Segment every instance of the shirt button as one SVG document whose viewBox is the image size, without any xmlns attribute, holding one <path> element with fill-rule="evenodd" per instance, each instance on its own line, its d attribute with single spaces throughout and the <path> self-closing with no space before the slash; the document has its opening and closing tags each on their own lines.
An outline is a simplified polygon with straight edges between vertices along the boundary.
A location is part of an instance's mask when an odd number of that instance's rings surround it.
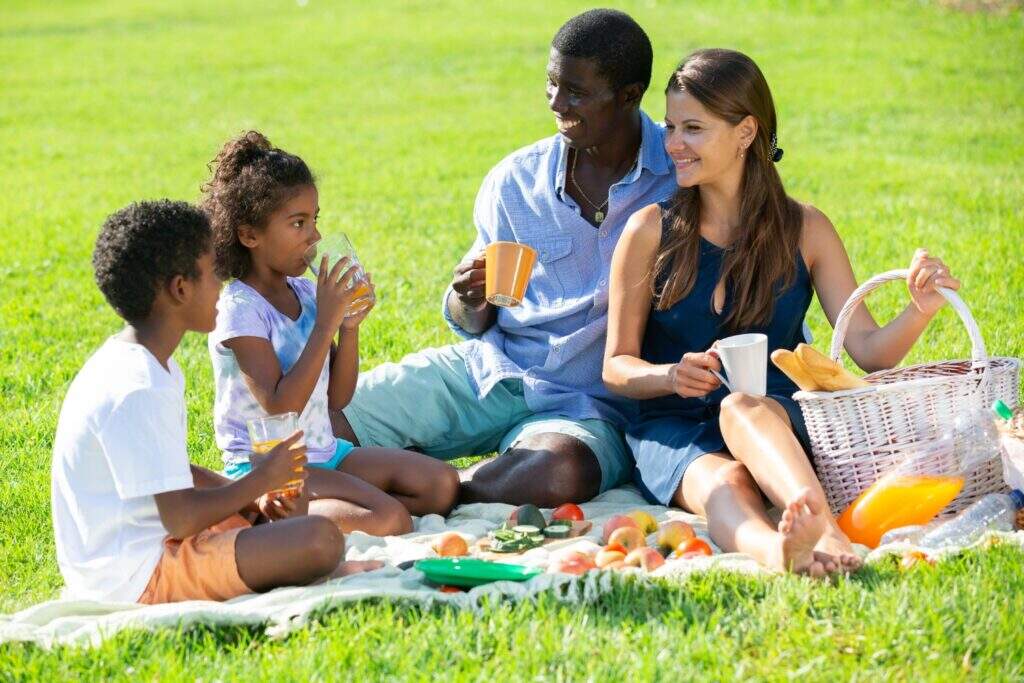
<svg viewBox="0 0 1024 683">
<path fill-rule="evenodd" d="M 598 284 L 602 287 L 606 286 L 606 281 L 605 279 L 601 279 Z"/>
</svg>

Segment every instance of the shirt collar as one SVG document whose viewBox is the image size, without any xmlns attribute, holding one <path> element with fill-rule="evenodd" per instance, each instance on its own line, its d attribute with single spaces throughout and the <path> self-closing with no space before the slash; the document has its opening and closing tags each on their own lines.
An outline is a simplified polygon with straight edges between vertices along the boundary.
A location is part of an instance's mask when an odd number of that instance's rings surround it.
<svg viewBox="0 0 1024 683">
<path fill-rule="evenodd" d="M 665 128 L 654 121 L 641 109 L 641 143 L 638 153 L 638 163 L 634 163 L 632 169 L 624 180 L 626 184 L 636 181 L 644 168 L 656 175 L 665 175 L 672 170 L 664 145 Z M 564 201 L 564 192 L 567 179 L 569 147 L 560 134 L 556 134 L 554 148 L 558 158 L 555 176 L 555 189 L 559 197 Z"/>
</svg>

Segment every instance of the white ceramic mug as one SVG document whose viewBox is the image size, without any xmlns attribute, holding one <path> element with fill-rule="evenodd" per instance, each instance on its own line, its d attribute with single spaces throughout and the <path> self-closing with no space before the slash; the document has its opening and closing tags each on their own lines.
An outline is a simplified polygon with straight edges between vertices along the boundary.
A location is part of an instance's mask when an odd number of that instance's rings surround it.
<svg viewBox="0 0 1024 683">
<path fill-rule="evenodd" d="M 711 370 L 731 392 L 740 392 L 761 396 L 766 394 L 767 355 L 768 339 L 764 333 L 750 333 L 731 336 L 718 341 L 713 348 L 720 359 L 725 376 L 717 371 Z"/>
</svg>

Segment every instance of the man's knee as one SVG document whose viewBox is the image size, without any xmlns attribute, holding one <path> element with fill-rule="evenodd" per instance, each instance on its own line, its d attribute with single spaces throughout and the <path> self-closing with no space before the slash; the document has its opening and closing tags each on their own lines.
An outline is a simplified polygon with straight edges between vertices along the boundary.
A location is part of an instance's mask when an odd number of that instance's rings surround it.
<svg viewBox="0 0 1024 683">
<path fill-rule="evenodd" d="M 512 454 L 522 459 L 517 463 L 534 481 L 531 485 L 538 504 L 544 507 L 553 507 L 566 502 L 581 502 L 591 499 L 599 492 L 601 480 L 601 469 L 596 457 L 588 446 L 576 438 L 562 434 L 550 433 L 535 435 L 516 445 Z"/>
</svg>

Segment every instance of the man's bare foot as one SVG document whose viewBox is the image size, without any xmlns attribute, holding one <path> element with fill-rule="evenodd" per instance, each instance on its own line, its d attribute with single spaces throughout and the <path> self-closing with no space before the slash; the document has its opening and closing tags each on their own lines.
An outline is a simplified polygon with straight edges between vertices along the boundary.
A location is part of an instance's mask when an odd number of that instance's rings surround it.
<svg viewBox="0 0 1024 683">
<path fill-rule="evenodd" d="M 844 534 L 836 527 L 834 523 L 830 523 L 828 527 L 815 547 L 816 551 L 829 555 L 836 560 L 839 570 L 848 573 L 856 571 L 862 566 L 862 561 L 853 549 L 852 544 Z"/>
<path fill-rule="evenodd" d="M 778 526 L 780 541 L 777 558 L 778 568 L 795 573 L 809 575 L 816 578 L 826 575 L 826 563 L 819 559 L 820 555 L 815 553 L 815 545 L 827 528 L 827 523 L 818 510 L 813 509 L 808 490 L 804 489 L 786 506 Z"/>
<path fill-rule="evenodd" d="M 378 560 L 368 560 L 364 561 L 341 561 L 329 577 L 332 579 L 375 570 L 383 567 L 383 562 Z"/>
</svg>

